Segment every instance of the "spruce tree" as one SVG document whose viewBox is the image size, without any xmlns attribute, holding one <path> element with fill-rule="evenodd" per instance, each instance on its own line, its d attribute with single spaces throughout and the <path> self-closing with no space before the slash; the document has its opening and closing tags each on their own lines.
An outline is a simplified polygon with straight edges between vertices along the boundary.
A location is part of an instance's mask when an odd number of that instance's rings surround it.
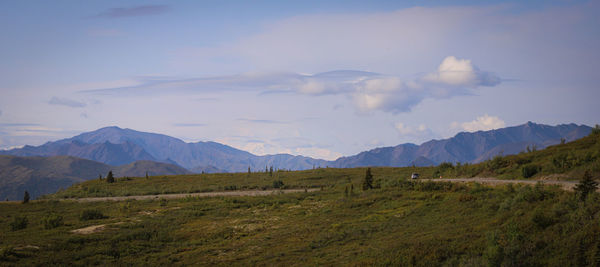
<svg viewBox="0 0 600 267">
<path fill-rule="evenodd" d="M 30 196 L 28 192 L 29 191 L 25 191 L 24 193 L 23 202 L 22 202 L 23 204 L 28 203 L 30 199 Z"/>
<path fill-rule="evenodd" d="M 365 178 L 363 182 L 363 190 L 373 189 L 373 175 L 371 174 L 371 170 L 369 167 L 366 172 Z"/>
<path fill-rule="evenodd" d="M 109 172 L 106 178 L 107 183 L 114 183 L 115 181 L 112 171 L 109 171 Z"/>
<path fill-rule="evenodd" d="M 598 182 L 592 179 L 592 177 L 588 170 L 586 170 L 581 181 L 576 185 L 574 189 L 579 195 L 581 200 L 584 201 L 589 193 L 592 193 L 596 191 L 598 187 Z"/>
</svg>

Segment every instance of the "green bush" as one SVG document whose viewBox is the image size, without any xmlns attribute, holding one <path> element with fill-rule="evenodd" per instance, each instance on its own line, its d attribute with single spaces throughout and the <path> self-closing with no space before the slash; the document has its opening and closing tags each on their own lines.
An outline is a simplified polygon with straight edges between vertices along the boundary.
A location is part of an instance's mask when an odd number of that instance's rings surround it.
<svg viewBox="0 0 600 267">
<path fill-rule="evenodd" d="M 0 260 L 7 260 L 12 256 L 16 254 L 14 248 L 10 246 L 0 247 Z"/>
<path fill-rule="evenodd" d="M 539 169 L 540 169 L 539 166 L 538 166 L 534 164 L 530 164 L 525 166 L 522 168 L 522 176 L 525 178 L 529 178 L 533 176 L 538 173 Z"/>
<path fill-rule="evenodd" d="M 231 185 L 229 186 L 225 186 L 224 189 L 226 191 L 233 191 L 237 190 L 237 186 L 235 185 Z"/>
<path fill-rule="evenodd" d="M 101 219 L 103 219 L 107 217 L 103 215 L 102 212 L 96 209 L 87 209 L 81 212 L 80 219 L 82 221 L 90 220 Z"/>
<path fill-rule="evenodd" d="M 49 214 L 42 218 L 42 225 L 43 223 L 45 229 L 52 229 L 63 225 L 63 217 L 57 214 Z"/>
<path fill-rule="evenodd" d="M 21 217 L 19 216 L 15 217 L 14 216 L 13 222 L 10 223 L 11 230 L 14 231 L 20 230 L 26 228 L 28 224 L 28 220 L 26 216 Z"/>
<path fill-rule="evenodd" d="M 276 180 L 274 181 L 273 182 L 273 188 L 279 188 L 283 187 L 284 183 L 280 180 Z"/>
<path fill-rule="evenodd" d="M 532 222 L 537 226 L 542 229 L 546 228 L 554 223 L 554 219 L 550 216 L 545 214 L 541 209 L 536 209 L 531 219 Z"/>
</svg>

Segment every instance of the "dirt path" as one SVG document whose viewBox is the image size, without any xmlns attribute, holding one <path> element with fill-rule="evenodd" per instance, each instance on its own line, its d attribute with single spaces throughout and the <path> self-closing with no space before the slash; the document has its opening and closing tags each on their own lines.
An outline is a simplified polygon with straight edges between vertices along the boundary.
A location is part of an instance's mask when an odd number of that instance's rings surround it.
<svg viewBox="0 0 600 267">
<path fill-rule="evenodd" d="M 70 200 L 80 202 L 87 202 L 110 201 L 120 201 L 133 199 L 138 200 L 158 199 L 160 198 L 169 199 L 173 199 L 184 198 L 189 196 L 194 197 L 205 197 L 228 196 L 264 196 L 268 195 L 279 194 L 303 192 L 311 192 L 319 190 L 318 188 L 311 188 L 309 189 L 294 189 L 272 190 L 259 190 L 237 191 L 210 192 L 198 193 L 165 194 L 155 195 L 124 196 L 110 197 L 99 197 L 83 198 L 61 199 L 60 200 L 68 201 Z"/>
<path fill-rule="evenodd" d="M 572 191 L 575 186 L 578 182 L 574 181 L 568 181 L 546 180 L 504 180 L 493 178 L 444 178 L 442 179 L 418 179 L 421 181 L 446 182 L 460 182 L 464 183 L 473 182 L 495 186 L 495 185 L 508 184 L 523 184 L 534 185 L 539 182 L 543 183 L 545 185 L 558 185 L 565 190 Z"/>
</svg>

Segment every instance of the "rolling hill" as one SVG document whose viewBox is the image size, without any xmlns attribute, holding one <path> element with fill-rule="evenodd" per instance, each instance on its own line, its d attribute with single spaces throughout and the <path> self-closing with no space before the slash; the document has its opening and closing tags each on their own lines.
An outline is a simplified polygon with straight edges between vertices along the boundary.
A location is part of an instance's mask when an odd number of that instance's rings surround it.
<svg viewBox="0 0 600 267">
<path fill-rule="evenodd" d="M 148 161 L 138 161 L 126 165 L 116 166 L 112 166 L 102 163 L 70 156 L 32 157 L 23 157 L 2 155 L 0 158 L 0 199 L 18 200 L 22 199 L 24 191 L 27 190 L 33 198 L 46 194 L 57 192 L 61 188 L 65 188 L 75 183 L 81 182 L 92 179 L 97 179 L 100 175 L 105 176 L 111 169 L 116 177 L 133 176 L 139 177 L 145 175 L 147 171 L 149 175 L 162 175 L 189 174 L 187 170 L 175 165 Z"/>
</svg>

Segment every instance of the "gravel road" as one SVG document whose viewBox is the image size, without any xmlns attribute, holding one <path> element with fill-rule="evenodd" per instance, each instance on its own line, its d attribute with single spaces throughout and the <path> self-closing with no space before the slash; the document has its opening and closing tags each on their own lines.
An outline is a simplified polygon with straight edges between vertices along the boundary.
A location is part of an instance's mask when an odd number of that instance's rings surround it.
<svg viewBox="0 0 600 267">
<path fill-rule="evenodd" d="M 167 199 L 171 199 L 184 198 L 189 196 L 194 197 L 205 197 L 228 196 L 264 196 L 269 195 L 290 193 L 305 192 L 306 189 L 284 189 L 280 190 L 259 190 L 237 191 L 210 192 L 196 193 L 167 194 L 153 195 L 126 196 L 108 197 L 75 198 L 63 199 L 59 200 L 85 202 L 112 201 L 120 201 L 133 199 L 138 200 L 157 199 L 162 198 Z M 306 190 L 308 192 L 318 191 L 318 188 L 311 188 Z"/>
<path fill-rule="evenodd" d="M 205 197 L 228 196 L 263 196 L 277 194 L 304 192 L 311 192 L 321 190 L 317 188 L 312 188 L 308 189 L 294 189 L 272 190 L 258 190 L 236 191 L 211 192 L 197 193 L 164 194 L 156 195 L 123 196 L 111 197 L 72 198 L 66 199 L 59 199 L 65 201 L 89 202 L 108 201 L 120 201 L 132 199 L 138 200 L 157 199 L 161 198 L 170 199 L 184 198 L 189 196 L 194 197 Z M 522 184 L 535 185 L 538 181 L 546 185 L 558 185 L 565 190 L 572 191 L 578 182 L 574 181 L 542 180 L 504 180 L 492 178 L 445 178 L 441 179 L 417 179 L 416 181 L 450 182 L 463 183 L 475 182 L 495 186 L 495 185 L 510 184 Z M 14 201 L 6 202 L 7 204 Z"/>
</svg>

